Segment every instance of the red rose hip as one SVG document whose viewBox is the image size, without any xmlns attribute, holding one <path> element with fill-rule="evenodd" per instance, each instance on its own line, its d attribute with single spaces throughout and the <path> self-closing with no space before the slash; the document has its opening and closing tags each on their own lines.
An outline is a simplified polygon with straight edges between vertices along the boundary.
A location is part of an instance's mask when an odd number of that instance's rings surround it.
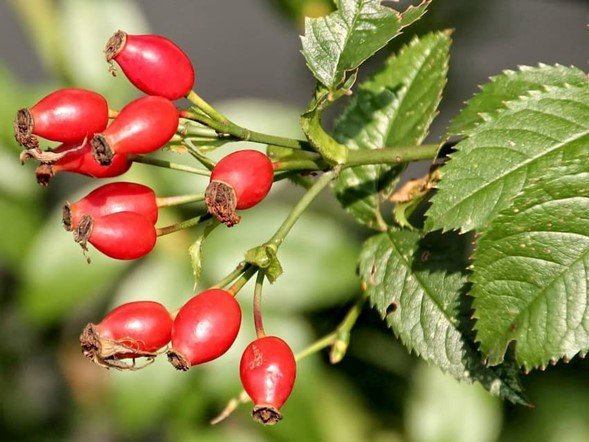
<svg viewBox="0 0 589 442">
<path fill-rule="evenodd" d="M 99 163 L 103 165 L 110 164 L 115 154 L 144 154 L 152 152 L 164 146 L 173 136 L 177 129 L 179 118 L 178 111 L 170 100 L 157 96 L 150 96 L 137 99 L 131 102 L 124 107 L 106 130 L 94 136 L 90 141 L 94 156 Z"/>
<path fill-rule="evenodd" d="M 78 228 L 83 217 L 88 216 L 95 218 L 119 212 L 134 212 L 143 215 L 154 225 L 158 218 L 158 210 L 155 193 L 151 188 L 140 184 L 127 182 L 115 182 L 101 186 L 91 192 L 83 198 L 76 202 L 71 203 L 69 202 L 64 205 L 63 214 L 63 221 L 65 228 L 69 231 Z"/>
<path fill-rule="evenodd" d="M 228 155 L 219 161 L 212 171 L 210 182 L 205 193 L 205 199 L 209 213 L 213 214 L 222 222 L 230 227 L 238 223 L 241 218 L 235 213 L 235 209 L 248 209 L 262 201 L 268 193 L 273 183 L 273 167 L 269 158 L 264 154 L 255 150 L 241 150 Z"/>
<path fill-rule="evenodd" d="M 38 148 L 38 141 L 35 135 L 54 141 L 70 143 L 79 142 L 106 128 L 109 120 L 108 115 L 108 104 L 102 95 L 88 90 L 73 88 L 66 88 L 54 92 L 45 97 L 32 107 L 20 109 L 17 113 L 14 124 L 14 134 L 18 143 L 29 148 Z"/>
<path fill-rule="evenodd" d="M 110 311 L 99 324 L 88 324 L 80 336 L 80 342 L 84 355 L 97 364 L 106 368 L 129 369 L 138 368 L 133 364 L 121 360 L 131 358 L 146 357 L 149 364 L 157 355 L 157 351 L 169 343 L 171 336 L 171 330 L 173 321 L 170 314 L 164 306 L 159 303 L 150 301 L 137 301 L 124 304 Z"/>
<path fill-rule="evenodd" d="M 83 216 L 78 226 L 74 231 L 74 240 L 86 251 L 88 242 L 105 255 L 115 259 L 126 260 L 136 259 L 145 256 L 154 248 L 157 238 L 156 230 L 152 222 L 143 215 L 133 212 L 119 212 L 95 218 L 87 215 Z"/>
<path fill-rule="evenodd" d="M 172 330 L 172 345 L 168 355 L 169 362 L 180 370 L 187 370 L 192 366 L 213 360 L 224 354 L 232 345 L 238 334 L 241 322 L 241 310 L 239 304 L 229 292 L 219 289 L 209 289 L 198 294 L 181 307 L 175 318 Z"/>
<path fill-rule="evenodd" d="M 71 144 L 63 144 L 52 151 L 56 153 L 65 153 L 65 155 L 54 162 L 42 163 L 36 170 L 36 176 L 38 184 L 47 186 L 52 177 L 61 172 L 66 172 L 75 173 L 95 178 L 106 178 L 118 176 L 123 174 L 131 168 L 132 162 L 123 154 L 115 154 L 112 159 L 109 165 L 100 165 L 95 159 L 92 153 L 91 147 L 88 142 Z"/>
<path fill-rule="evenodd" d="M 279 410 L 288 398 L 293 388 L 296 375 L 296 362 L 292 351 L 286 342 L 276 336 L 264 336 L 250 343 L 246 348 L 242 356 L 240 364 L 240 376 L 243 387 L 254 403 L 253 419 L 266 425 L 273 425 L 283 418 Z"/>
<path fill-rule="evenodd" d="M 192 89 L 195 79 L 194 69 L 187 55 L 172 41 L 162 36 L 154 35 L 130 35 L 123 31 L 117 31 L 107 42 L 105 53 L 107 62 L 112 63 L 112 59 L 117 62 L 131 83 L 140 90 L 149 95 L 161 96 L 173 100 L 186 96 Z"/>
</svg>

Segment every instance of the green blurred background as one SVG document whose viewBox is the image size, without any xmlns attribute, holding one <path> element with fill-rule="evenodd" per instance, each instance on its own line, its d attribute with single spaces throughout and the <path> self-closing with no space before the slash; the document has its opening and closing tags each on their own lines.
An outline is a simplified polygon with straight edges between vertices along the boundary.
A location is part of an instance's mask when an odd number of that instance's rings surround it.
<svg viewBox="0 0 589 442">
<path fill-rule="evenodd" d="M 193 278 L 187 251 L 192 236 L 190 230 L 159 239 L 155 252 L 137 263 L 110 261 L 91 250 L 91 266 L 60 224 L 61 205 L 97 187 L 99 183 L 82 177 L 58 175 L 47 189 L 35 185 L 32 163 L 21 167 L 12 134 L 12 120 L 16 109 L 32 105 L 49 91 L 68 85 L 102 91 L 116 109 L 138 94 L 122 76 L 111 78 L 102 57 L 103 44 L 117 28 L 133 33 L 155 32 L 173 38 L 193 59 L 197 72 L 197 91 L 245 127 L 287 136 L 300 136 L 297 117 L 311 93 L 313 82 L 298 51 L 303 14 L 323 14 L 333 6 L 329 0 L 254 0 L 230 1 L 2 0 L 0 8 L 0 320 L 0 441 L 129 441 L 133 440 L 226 441 L 513 441 L 589 441 L 589 363 L 578 360 L 523 377 L 533 408 L 513 407 L 491 397 L 478 386 L 461 385 L 407 353 L 373 313 L 365 310 L 353 334 L 347 358 L 337 366 L 330 366 L 324 353 L 301 362 L 295 390 L 284 410 L 285 419 L 275 427 L 264 428 L 250 421 L 248 404 L 214 428 L 207 423 L 240 389 L 237 368 L 241 350 L 254 336 L 250 304 L 251 285 L 243 290 L 244 323 L 236 344 L 224 358 L 185 373 L 175 372 L 163 358 L 140 372 L 112 372 L 94 366 L 80 355 L 77 337 L 85 323 L 99 320 L 109 308 L 130 300 L 154 299 L 175 310 L 193 293 Z M 587 0 L 498 0 L 491 2 L 464 0 L 435 0 L 429 14 L 404 37 L 434 29 L 455 28 L 450 77 L 440 116 L 432 130 L 432 140 L 485 78 L 521 64 L 558 63 L 587 67 Z M 288 340 L 296 351 L 334 328 L 359 292 L 354 263 L 366 231 L 355 226 L 327 194 L 303 216 L 280 251 L 286 274 L 264 294 L 267 330 Z M 232 230 L 217 229 L 205 244 L 202 289 L 231 270 L 247 248 L 268 239 L 302 192 L 289 183 L 279 183 L 265 203 L 243 215 L 243 222 Z M 192 175 L 136 165 L 123 178 L 153 186 L 161 196 L 201 192 L 206 182 Z M 160 226 L 190 217 L 190 208 L 162 210 Z M 369 72 L 401 42 L 396 42 L 365 69 Z M 178 154 L 166 153 L 177 162 L 190 162 Z M 414 166 L 407 175 L 419 173 Z"/>
</svg>

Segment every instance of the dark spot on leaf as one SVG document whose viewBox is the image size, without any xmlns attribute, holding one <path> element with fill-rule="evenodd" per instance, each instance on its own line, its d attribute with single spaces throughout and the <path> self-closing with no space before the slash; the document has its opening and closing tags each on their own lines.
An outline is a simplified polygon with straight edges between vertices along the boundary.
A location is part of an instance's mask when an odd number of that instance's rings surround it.
<svg viewBox="0 0 589 442">
<path fill-rule="evenodd" d="M 388 316 L 393 313 L 397 310 L 398 306 L 396 302 L 393 302 L 387 307 L 386 312 L 386 316 Z"/>
</svg>

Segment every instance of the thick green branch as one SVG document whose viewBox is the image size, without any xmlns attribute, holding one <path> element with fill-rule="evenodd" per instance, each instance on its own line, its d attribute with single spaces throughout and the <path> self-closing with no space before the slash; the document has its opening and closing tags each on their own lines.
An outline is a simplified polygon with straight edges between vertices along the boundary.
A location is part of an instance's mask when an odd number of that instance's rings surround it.
<svg viewBox="0 0 589 442">
<path fill-rule="evenodd" d="M 431 160 L 435 158 L 439 149 L 439 145 L 435 144 L 425 144 L 427 145 L 415 146 L 395 147 L 370 150 L 349 150 L 347 161 L 342 166 L 345 168 L 363 165 L 380 164 L 398 164 L 423 160 Z"/>
</svg>

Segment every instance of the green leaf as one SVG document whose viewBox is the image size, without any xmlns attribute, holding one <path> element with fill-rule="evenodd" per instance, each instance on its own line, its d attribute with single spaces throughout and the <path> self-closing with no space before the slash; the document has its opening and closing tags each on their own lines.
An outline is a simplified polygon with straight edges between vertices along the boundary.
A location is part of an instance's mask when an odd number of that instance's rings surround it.
<svg viewBox="0 0 589 442">
<path fill-rule="evenodd" d="M 336 0 L 337 10 L 328 16 L 319 18 L 307 18 L 305 22 L 305 35 L 301 37 L 304 55 L 308 66 L 317 80 L 327 87 L 331 91 L 336 91 L 345 80 L 346 73 L 357 68 L 366 60 L 379 50 L 400 33 L 401 29 L 409 25 L 420 18 L 425 12 L 431 0 L 423 0 L 417 7 L 411 6 L 402 13 L 381 5 L 381 0 Z"/>
<path fill-rule="evenodd" d="M 373 149 L 420 144 L 425 137 L 436 112 L 446 80 L 451 39 L 448 32 L 435 32 L 420 39 L 415 38 L 396 55 L 388 60 L 383 70 L 361 85 L 356 95 L 337 122 L 334 131 L 334 138 L 352 150 Z M 390 195 L 404 166 L 371 165 L 344 169 L 341 173 L 335 185 L 336 194 L 345 209 L 361 223 L 377 230 L 387 230 L 379 207 Z"/>
<path fill-rule="evenodd" d="M 457 117 L 453 119 L 447 131 L 447 135 L 464 135 L 469 133 L 479 124 L 485 120 L 485 114 L 490 114 L 505 107 L 505 103 L 515 100 L 533 90 L 543 90 L 546 86 L 561 87 L 568 85 L 581 86 L 587 82 L 587 75 L 579 69 L 574 67 L 566 67 L 559 65 L 552 66 L 541 64 L 537 67 L 521 66 L 518 71 L 506 70 L 500 75 L 491 78 L 489 82 L 481 87 L 481 91 L 470 99 L 465 107 Z"/>
<path fill-rule="evenodd" d="M 487 354 L 491 364 L 500 363 L 510 342 L 515 341 L 515 360 L 527 369 L 543 367 L 562 358 L 570 359 L 580 352 L 585 355 L 589 350 L 589 270 L 589 145 L 585 144 L 586 155 L 581 159 L 562 163 L 544 171 L 545 176 L 534 184 L 524 189 L 509 208 L 502 212 L 490 225 L 479 241 L 474 257 L 473 290 L 477 335 L 481 350 Z"/>
<path fill-rule="evenodd" d="M 506 109 L 500 112 L 492 119 L 480 125 L 472 131 L 469 137 L 457 145 L 457 152 L 451 155 L 451 160 L 440 169 L 441 177 L 437 193 L 432 199 L 432 205 L 428 211 L 425 227 L 429 230 L 444 229 L 458 229 L 465 231 L 481 228 L 500 211 L 508 206 L 513 198 L 531 181 L 544 175 L 546 168 L 564 159 L 574 158 L 587 151 L 589 143 L 589 81 L 582 87 L 548 88 L 541 92 L 536 91 L 527 96 L 506 104 Z"/>
<path fill-rule="evenodd" d="M 454 233 L 443 235 L 437 233 L 423 238 L 416 232 L 406 231 L 389 231 L 370 238 L 365 244 L 360 256 L 360 275 L 367 288 L 371 303 L 408 349 L 460 380 L 471 382 L 478 381 L 493 394 L 499 395 L 515 403 L 526 404 L 516 380 L 512 377 L 501 376 L 498 370 L 485 367 L 473 344 L 467 337 L 470 329 L 466 291 L 466 239 Z"/>
<path fill-rule="evenodd" d="M 198 285 L 200 279 L 202 267 L 202 247 L 206 239 L 209 235 L 219 224 L 215 219 L 211 219 L 199 225 L 197 236 L 195 240 L 188 250 L 191 260 L 194 278 L 194 287 Z"/>
</svg>

